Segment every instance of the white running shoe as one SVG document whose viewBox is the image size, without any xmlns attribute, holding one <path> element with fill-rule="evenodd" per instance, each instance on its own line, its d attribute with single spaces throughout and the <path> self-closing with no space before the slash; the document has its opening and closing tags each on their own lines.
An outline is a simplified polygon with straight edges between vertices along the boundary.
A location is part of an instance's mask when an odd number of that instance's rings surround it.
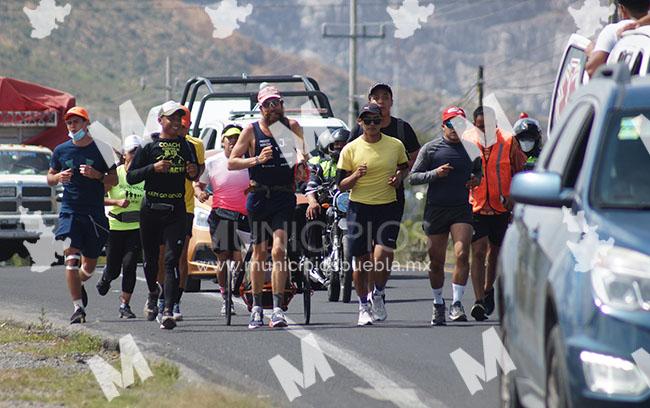
<svg viewBox="0 0 650 408">
<path fill-rule="evenodd" d="M 383 298 L 380 294 L 377 294 L 372 296 L 372 316 L 375 321 L 382 321 L 386 320 L 387 316 L 387 312 L 385 306 Z"/>
<path fill-rule="evenodd" d="M 369 304 L 365 304 L 367 305 L 361 306 L 359 308 L 358 326 L 372 325 L 373 320 L 371 310 L 371 308 Z"/>
<path fill-rule="evenodd" d="M 226 314 L 226 307 L 225 303 L 223 303 L 220 310 L 220 314 L 221 316 L 225 316 Z M 231 315 L 236 315 L 235 309 L 233 304 L 231 304 Z"/>
</svg>

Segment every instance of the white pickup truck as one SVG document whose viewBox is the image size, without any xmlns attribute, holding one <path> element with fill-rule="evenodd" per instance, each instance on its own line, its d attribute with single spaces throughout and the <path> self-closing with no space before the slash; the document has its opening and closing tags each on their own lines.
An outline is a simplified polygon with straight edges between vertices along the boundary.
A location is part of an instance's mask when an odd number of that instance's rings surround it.
<svg viewBox="0 0 650 408">
<path fill-rule="evenodd" d="M 60 192 L 60 188 L 48 186 L 46 178 L 52 152 L 47 148 L 38 146 L 11 144 L 0 144 L 0 262 L 9 259 L 16 253 L 25 258 L 28 254 L 23 241 L 35 242 L 43 232 L 43 228 L 52 229 L 56 224 L 58 217 L 58 207 L 57 196 Z"/>
</svg>

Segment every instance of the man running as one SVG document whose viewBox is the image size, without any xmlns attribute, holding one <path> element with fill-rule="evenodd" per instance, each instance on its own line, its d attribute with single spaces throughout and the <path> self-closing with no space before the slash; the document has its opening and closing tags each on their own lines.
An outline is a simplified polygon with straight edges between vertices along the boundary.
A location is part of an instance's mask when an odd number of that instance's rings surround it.
<svg viewBox="0 0 650 408">
<path fill-rule="evenodd" d="M 448 240 L 451 233 L 456 261 L 452 279 L 453 298 L 448 318 L 453 321 L 467 321 L 462 304 L 462 299 L 469 272 L 469 250 L 472 233 L 472 211 L 468 201 L 469 188 L 476 186 L 481 178 L 481 163 L 478 159 L 473 163 L 465 149 L 452 123 L 452 118 L 465 117 L 464 111 L 460 107 L 452 106 L 443 111 L 442 137 L 426 143 L 419 153 L 410 175 L 409 182 L 413 185 L 428 184 L 427 198 L 424 213 L 423 228 L 427 236 L 430 262 L 429 277 L 434 299 L 431 326 L 446 325 L 446 309 L 443 297 L 444 269 Z"/>
<path fill-rule="evenodd" d="M 185 196 L 184 196 L 186 211 L 186 235 L 185 242 L 180 256 L 179 265 L 180 278 L 177 298 L 173 307 L 173 318 L 178 321 L 184 319 L 180 309 L 180 301 L 186 285 L 188 274 L 188 262 L 187 258 L 188 252 L 189 242 L 192 236 L 195 202 L 194 187 L 192 181 L 185 179 Z M 205 154 L 205 149 L 201 140 L 189 135 L 189 130 L 191 126 L 191 114 L 189 109 L 185 106 L 181 104 L 181 108 L 185 113 L 181 119 L 181 133 L 192 146 L 196 155 L 199 176 L 203 172 L 204 168 Z M 164 287 L 165 274 L 164 267 L 164 261 L 165 247 L 163 243 L 160 248 L 158 278 L 158 282 Z M 162 290 L 158 300 L 158 311 L 157 320 L 161 323 L 164 304 L 164 290 Z M 156 133 L 154 137 L 160 137 Z"/>
<path fill-rule="evenodd" d="M 158 311 L 156 303 L 160 289 L 157 283 L 158 262 L 161 238 L 166 247 L 165 256 L 165 275 L 164 294 L 165 302 L 160 329 L 172 329 L 177 325 L 173 315 L 173 305 L 177 301 L 179 277 L 178 268 L 180 255 L 184 244 L 187 220 L 184 199 L 186 178 L 193 180 L 198 177 L 198 167 L 192 146 L 185 140 L 182 128 L 181 117 L 186 114 L 181 105 L 174 101 L 168 101 L 162 105 L 158 115 L 158 120 L 162 128 L 160 136 L 136 151 L 136 155 L 127 174 L 127 180 L 131 185 L 145 181 L 145 194 L 140 215 L 140 227 L 144 256 L 144 266 L 149 294 L 144 310 L 147 320 L 155 320 Z"/>
<path fill-rule="evenodd" d="M 221 291 L 223 302 L 220 314 L 226 315 L 225 289 L 228 284 L 233 285 L 225 279 L 229 261 L 233 261 L 233 276 L 243 272 L 243 265 L 241 251 L 242 243 L 237 231 L 249 231 L 246 206 L 246 191 L 249 187 L 249 176 L 246 170 L 228 171 L 228 159 L 242 131 L 241 127 L 237 125 L 227 125 L 222 132 L 222 139 L 223 153 L 220 152 L 208 158 L 206 162 L 206 169 L 195 189 L 200 202 L 205 202 L 211 194 L 206 191 L 207 183 L 211 185 L 212 203 L 212 210 L 208 219 L 212 241 L 212 247 L 216 254 L 219 262 L 217 276 Z M 235 313 L 233 305 L 231 303 L 231 314 Z"/>
<path fill-rule="evenodd" d="M 381 111 L 381 115 L 380 132 L 385 135 L 393 137 L 401 141 L 406 150 L 408 157 L 409 170 L 411 168 L 421 146 L 413 129 L 410 124 L 402 119 L 391 116 L 391 109 L 393 105 L 393 93 L 391 88 L 388 84 L 382 83 L 377 83 L 371 87 L 368 93 L 368 102 L 378 105 Z M 398 222 L 401 222 L 405 207 L 404 185 L 400 184 L 397 189 L 397 203 Z M 385 287 L 390 274 L 390 265 L 392 265 L 394 254 L 392 251 L 389 255 L 389 269 L 379 274 L 378 273 L 380 286 Z M 363 132 L 362 127 L 357 123 L 352 130 L 348 143 L 359 137 Z M 369 293 L 372 293 L 373 285 L 372 277 L 369 281 Z"/>
<path fill-rule="evenodd" d="M 130 135 L 125 140 L 123 148 L 124 164 L 117 167 L 118 183 L 107 192 L 108 197 L 104 199 L 104 204 L 111 207 L 108 214 L 110 230 L 108 241 L 106 247 L 106 266 L 102 275 L 96 285 L 99 294 L 104 297 L 109 291 L 111 282 L 117 278 L 122 272 L 122 292 L 120 298 L 119 317 L 129 319 L 137 317 L 130 308 L 130 302 L 136 281 L 137 262 L 142 252 L 139 223 L 141 202 L 144 195 L 144 182 L 131 186 L 126 180 L 126 174 L 135 156 L 136 149 L 142 147 L 142 139 L 135 135 Z"/>
<path fill-rule="evenodd" d="M 347 144 L 342 150 L 337 167 L 337 176 L 340 191 L 350 190 L 350 201 L 347 215 L 349 244 L 348 253 L 354 260 L 353 275 L 356 291 L 359 298 L 359 310 L 358 325 L 362 326 L 372 324 L 373 320 L 382 321 L 387 318 L 383 297 L 384 288 L 382 276 L 386 276 L 396 243 L 400 220 L 399 206 L 396 191 L 408 170 L 408 158 L 403 145 L 398 139 L 381 134 L 380 129 L 382 111 L 377 104 L 371 103 L 363 107 L 358 118 L 358 123 L 363 129 L 362 136 Z M 372 309 L 368 303 L 368 276 L 375 284 L 371 297 Z"/>
<path fill-rule="evenodd" d="M 289 161 L 295 161 L 304 169 L 305 164 L 303 132 L 298 122 L 285 117 L 282 97 L 278 89 L 272 85 L 259 90 L 258 97 L 262 118 L 244 129 L 230 155 L 228 166 L 229 170 L 248 169 L 251 182 L 246 208 L 248 212 L 253 243 L 253 250 L 251 266 L 251 280 L 253 296 L 253 305 L 249 324 L 249 328 L 253 329 L 263 326 L 262 292 L 264 284 L 263 263 L 266 261 L 270 242 L 272 242 L 271 254 L 273 263 L 272 271 L 273 312 L 269 326 L 274 327 L 287 327 L 287 321 L 282 309 L 284 292 L 287 282 L 287 267 L 286 262 L 287 232 L 296 207 L 294 167 L 290 166 Z M 271 132 L 272 125 L 284 126 L 299 138 L 295 149 L 290 147 L 294 142 Z"/>
<path fill-rule="evenodd" d="M 481 152 L 482 166 L 485 175 L 478 186 L 471 190 L 470 201 L 472 207 L 474 232 L 471 245 L 472 253 L 471 272 L 476 301 L 471 310 L 471 315 L 478 321 L 484 320 L 494 311 L 494 290 L 493 285 L 496 278 L 497 257 L 507 229 L 514 204 L 510 197 L 510 186 L 513 175 L 524 169 L 527 157 L 522 151 L 516 138 L 500 128 L 488 129 L 486 135 L 486 123 L 496 125 L 496 115 L 493 109 L 483 106 L 476 109 L 473 114 L 475 128 L 468 130 L 463 137 L 474 142 Z M 490 145 L 489 139 L 494 137 L 494 143 Z M 486 258 L 488 263 L 486 276 Z"/>
<path fill-rule="evenodd" d="M 76 105 L 65 113 L 64 118 L 71 140 L 63 143 L 55 148 L 53 152 L 47 177 L 47 183 L 52 186 L 62 183 L 64 188 L 59 217 L 55 238 L 59 240 L 70 239 L 70 245 L 65 251 L 66 279 L 75 310 L 70 319 L 71 324 L 84 323 L 86 318 L 87 294 L 82 284 L 91 277 L 108 236 L 109 226 L 104 211 L 104 189 L 116 185 L 118 181 L 115 163 L 106 163 L 88 130 L 90 122 L 87 110 Z"/>
</svg>

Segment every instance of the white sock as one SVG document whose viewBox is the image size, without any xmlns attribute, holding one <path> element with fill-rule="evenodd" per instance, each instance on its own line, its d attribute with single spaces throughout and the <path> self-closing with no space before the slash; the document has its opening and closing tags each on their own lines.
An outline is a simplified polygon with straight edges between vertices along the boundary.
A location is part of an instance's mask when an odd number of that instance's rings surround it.
<svg viewBox="0 0 650 408">
<path fill-rule="evenodd" d="M 454 284 L 452 283 L 453 294 L 453 298 L 452 303 L 456 303 L 457 301 L 461 301 L 464 293 L 465 286 L 463 285 Z"/>
<path fill-rule="evenodd" d="M 434 300 L 434 304 L 443 304 L 444 302 L 442 295 L 443 290 L 442 287 L 437 289 L 432 289 L 433 293 Z"/>
<path fill-rule="evenodd" d="M 83 304 L 81 299 L 76 299 L 78 300 L 73 300 L 73 304 L 75 309 L 76 310 L 80 308 L 83 308 Z"/>
</svg>

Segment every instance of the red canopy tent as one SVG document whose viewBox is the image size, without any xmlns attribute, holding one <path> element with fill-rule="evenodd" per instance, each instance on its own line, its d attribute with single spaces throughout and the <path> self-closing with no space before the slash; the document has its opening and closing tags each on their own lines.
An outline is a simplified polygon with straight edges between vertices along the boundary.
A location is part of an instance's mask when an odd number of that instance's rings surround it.
<svg viewBox="0 0 650 408">
<path fill-rule="evenodd" d="M 5 77 L 0 77 L 0 127 L 3 131 L 3 135 L 8 134 L 8 130 L 16 129 L 16 135 L 24 135 L 24 137 L 17 137 L 14 143 L 20 143 L 45 146 L 52 149 L 67 139 L 67 130 L 63 118 L 66 111 L 76 104 L 75 98 L 68 93 L 36 84 Z"/>
</svg>

